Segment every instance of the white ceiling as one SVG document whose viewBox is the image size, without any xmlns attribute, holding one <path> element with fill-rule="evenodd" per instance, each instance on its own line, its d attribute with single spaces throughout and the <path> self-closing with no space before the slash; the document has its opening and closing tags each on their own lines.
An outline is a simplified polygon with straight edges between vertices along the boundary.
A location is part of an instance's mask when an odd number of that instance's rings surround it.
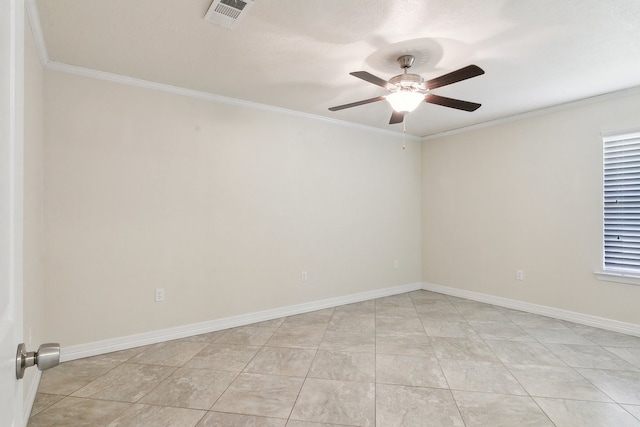
<svg viewBox="0 0 640 427">
<path fill-rule="evenodd" d="M 328 107 L 382 95 L 386 90 L 349 75 L 351 71 L 364 70 L 386 79 L 400 73 L 394 58 L 407 52 L 418 57 L 412 71 L 429 79 L 473 63 L 486 71 L 485 75 L 434 90 L 436 94 L 484 104 L 478 111 L 470 113 L 424 103 L 406 117 L 406 132 L 421 137 L 585 98 L 640 86 L 640 0 L 258 0 L 234 30 L 221 27 L 202 19 L 212 0 L 35 0 L 49 61 L 113 73 L 389 130 L 402 131 L 402 124 L 388 125 L 391 107 L 384 101 L 335 112 L 328 111 Z"/>
</svg>

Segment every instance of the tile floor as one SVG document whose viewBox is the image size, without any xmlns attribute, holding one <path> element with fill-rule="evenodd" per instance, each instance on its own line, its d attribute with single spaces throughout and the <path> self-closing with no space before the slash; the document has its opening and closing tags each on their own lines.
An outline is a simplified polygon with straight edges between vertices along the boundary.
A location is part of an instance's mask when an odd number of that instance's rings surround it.
<svg viewBox="0 0 640 427">
<path fill-rule="evenodd" d="M 425 291 L 418 291 L 379 299 L 64 363 L 44 373 L 28 426 L 250 426 L 311 427 L 334 426 L 438 426 L 581 426 L 640 426 L 640 338 Z"/>
</svg>

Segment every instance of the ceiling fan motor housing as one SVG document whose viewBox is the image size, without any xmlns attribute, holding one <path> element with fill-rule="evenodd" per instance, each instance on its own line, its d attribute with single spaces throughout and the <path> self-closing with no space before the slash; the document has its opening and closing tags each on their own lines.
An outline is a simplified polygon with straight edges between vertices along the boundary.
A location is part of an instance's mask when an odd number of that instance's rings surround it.
<svg viewBox="0 0 640 427">
<path fill-rule="evenodd" d="M 423 77 L 417 74 L 413 74 L 405 73 L 392 77 L 389 82 L 403 89 L 418 90 L 422 90 L 426 89 L 424 86 L 424 81 Z"/>
<path fill-rule="evenodd" d="M 426 90 L 423 77 L 417 74 L 411 74 L 406 72 L 413 64 L 415 59 L 413 55 L 403 55 L 397 58 L 397 62 L 404 71 L 404 73 L 393 77 L 388 81 L 398 87 L 400 91 L 422 91 Z"/>
</svg>

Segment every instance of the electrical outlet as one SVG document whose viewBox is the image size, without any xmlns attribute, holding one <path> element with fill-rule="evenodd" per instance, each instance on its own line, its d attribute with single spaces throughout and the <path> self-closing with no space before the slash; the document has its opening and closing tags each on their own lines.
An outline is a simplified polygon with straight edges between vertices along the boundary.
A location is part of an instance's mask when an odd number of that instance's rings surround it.
<svg viewBox="0 0 640 427">
<path fill-rule="evenodd" d="M 396 269 L 400 268 L 399 267 L 399 262 L 398 260 L 394 260 L 393 264 L 393 268 Z"/>
<path fill-rule="evenodd" d="M 160 288 L 157 288 L 155 291 L 155 300 L 156 302 L 160 302 L 164 301 L 165 296 L 164 293 L 164 289 Z"/>
<path fill-rule="evenodd" d="M 307 271 L 302 271 L 301 274 L 301 281 L 303 282 L 307 282 L 308 280 L 308 275 Z"/>
<path fill-rule="evenodd" d="M 524 280 L 524 274 L 523 270 L 516 270 L 516 279 L 519 280 Z"/>
</svg>

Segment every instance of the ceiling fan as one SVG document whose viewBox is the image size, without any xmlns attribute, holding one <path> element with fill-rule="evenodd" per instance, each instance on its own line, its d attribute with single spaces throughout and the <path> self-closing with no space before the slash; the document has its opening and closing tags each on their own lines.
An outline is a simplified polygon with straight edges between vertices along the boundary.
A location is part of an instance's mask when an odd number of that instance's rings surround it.
<svg viewBox="0 0 640 427">
<path fill-rule="evenodd" d="M 484 74 L 484 70 L 476 65 L 470 65 L 433 79 L 425 81 L 421 75 L 406 72 L 412 66 L 415 59 L 413 55 L 403 55 L 396 59 L 404 73 L 395 76 L 387 81 L 365 71 L 350 72 L 351 75 L 388 90 L 389 94 L 355 102 L 329 108 L 330 111 L 336 111 L 379 101 L 386 100 L 391 104 L 393 111 L 389 124 L 403 123 L 404 115 L 414 110 L 422 101 L 447 107 L 470 112 L 477 110 L 481 104 L 441 96 L 431 93 L 431 90 Z"/>
</svg>

